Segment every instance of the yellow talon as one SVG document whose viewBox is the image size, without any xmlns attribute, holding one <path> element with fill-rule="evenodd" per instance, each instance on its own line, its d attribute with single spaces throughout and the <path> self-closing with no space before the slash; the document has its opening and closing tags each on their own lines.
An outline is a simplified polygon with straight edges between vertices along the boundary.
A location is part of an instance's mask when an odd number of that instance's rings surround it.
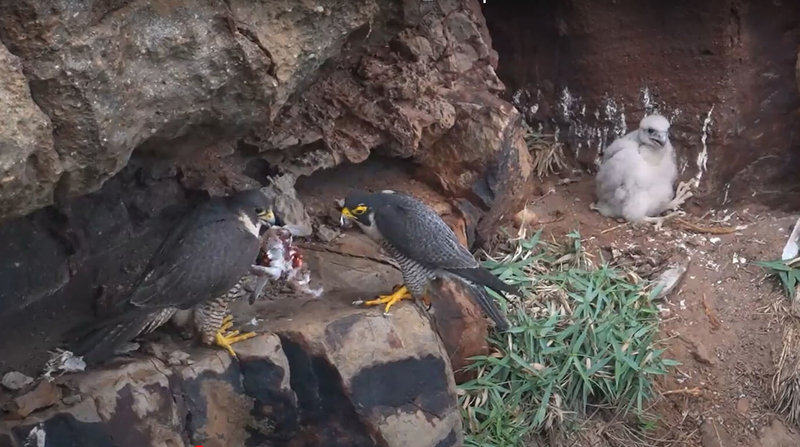
<svg viewBox="0 0 800 447">
<path fill-rule="evenodd" d="M 385 304 L 384 313 L 388 314 L 391 307 L 398 302 L 404 299 L 413 299 L 406 286 L 402 286 L 388 295 L 381 295 L 376 299 L 366 301 L 362 304 L 366 306 L 373 306 L 383 304 Z"/>
<path fill-rule="evenodd" d="M 221 326 L 219 330 L 220 332 L 224 332 L 231 328 L 233 325 L 233 319 L 232 315 L 227 315 L 222 321 L 222 322 Z"/>
<path fill-rule="evenodd" d="M 233 325 L 233 317 L 229 315 L 224 318 L 221 326 L 215 335 L 215 343 L 219 346 L 227 350 L 233 357 L 237 357 L 237 356 L 232 346 L 235 343 L 255 337 L 257 334 L 253 332 L 240 333 L 240 330 L 228 331 Z"/>
</svg>

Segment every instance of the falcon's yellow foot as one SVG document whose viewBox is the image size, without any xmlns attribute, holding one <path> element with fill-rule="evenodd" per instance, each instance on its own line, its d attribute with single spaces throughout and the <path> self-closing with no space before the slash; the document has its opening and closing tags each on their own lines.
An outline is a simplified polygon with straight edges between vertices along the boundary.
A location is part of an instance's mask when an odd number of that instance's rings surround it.
<svg viewBox="0 0 800 447">
<path fill-rule="evenodd" d="M 365 301 L 356 301 L 352 304 L 370 306 L 385 304 L 384 314 L 388 315 L 390 308 L 398 302 L 404 299 L 412 299 L 412 296 L 407 289 L 406 286 L 401 286 L 388 295 L 381 295 L 376 299 Z"/>
<path fill-rule="evenodd" d="M 240 330 L 228 331 L 233 325 L 233 319 L 232 315 L 229 315 L 224 318 L 221 326 L 215 336 L 215 343 L 219 346 L 227 350 L 233 357 L 237 357 L 237 356 L 232 346 L 235 343 L 255 337 L 257 334 L 253 332 L 240 333 Z"/>
</svg>

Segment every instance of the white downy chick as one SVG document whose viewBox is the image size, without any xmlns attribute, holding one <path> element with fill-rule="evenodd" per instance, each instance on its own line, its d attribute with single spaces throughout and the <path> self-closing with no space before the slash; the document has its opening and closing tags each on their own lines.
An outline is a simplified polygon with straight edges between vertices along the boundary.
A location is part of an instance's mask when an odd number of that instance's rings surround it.
<svg viewBox="0 0 800 447">
<path fill-rule="evenodd" d="M 596 178 L 597 210 L 606 217 L 621 218 L 634 223 L 646 221 L 648 217 L 657 216 L 673 205 L 674 185 L 678 173 L 674 149 L 669 140 L 669 121 L 661 115 L 649 115 L 641 120 L 639 128 L 614 141 L 603 153 L 603 159 Z"/>
</svg>

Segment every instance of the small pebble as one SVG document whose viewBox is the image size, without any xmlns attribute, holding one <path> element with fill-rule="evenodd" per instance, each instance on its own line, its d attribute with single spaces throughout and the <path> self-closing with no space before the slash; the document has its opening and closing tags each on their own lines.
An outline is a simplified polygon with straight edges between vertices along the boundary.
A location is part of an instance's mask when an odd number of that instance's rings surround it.
<svg viewBox="0 0 800 447">
<path fill-rule="evenodd" d="M 10 371 L 4 375 L 0 381 L 0 384 L 5 388 L 12 391 L 16 391 L 21 389 L 33 383 L 33 378 L 30 377 L 17 371 Z"/>
</svg>

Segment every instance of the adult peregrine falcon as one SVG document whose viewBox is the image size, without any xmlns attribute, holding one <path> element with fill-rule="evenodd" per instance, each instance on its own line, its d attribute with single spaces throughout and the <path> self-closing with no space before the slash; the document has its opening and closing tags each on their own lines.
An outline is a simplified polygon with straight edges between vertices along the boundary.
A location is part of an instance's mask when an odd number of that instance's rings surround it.
<svg viewBox="0 0 800 447">
<path fill-rule="evenodd" d="M 508 330 L 509 322 L 483 287 L 487 287 L 499 293 L 505 292 L 519 295 L 519 290 L 503 282 L 482 266 L 465 247 L 460 244 L 455 234 L 434 210 L 415 198 L 404 194 L 387 191 L 376 193 L 357 191 L 346 197 L 341 212 L 342 218 L 352 220 L 371 238 L 381 244 L 400 266 L 404 284 L 392 293 L 363 303 L 367 305 L 385 304 L 385 313 L 397 302 L 403 299 L 422 299 L 430 282 L 435 278 L 445 276 L 458 279 L 470 285 L 475 299 L 482 309 L 495 323 L 498 330 Z"/>
<path fill-rule="evenodd" d="M 185 310 L 197 305 L 213 305 L 213 301 L 231 290 L 255 261 L 260 249 L 259 233 L 262 222 L 274 223 L 275 219 L 270 201 L 258 190 L 237 193 L 228 197 L 213 198 L 194 209 L 173 228 L 151 259 L 125 299 L 120 300 L 111 314 L 85 332 L 73 350 L 78 355 L 83 355 L 87 363 L 96 363 L 109 357 L 122 345 L 142 333 L 150 332 L 169 320 L 178 309 Z M 218 325 L 214 342 L 232 352 L 231 344 L 253 336 L 249 334 L 240 335 L 238 331 L 226 332 L 231 323 L 227 319 L 222 326 Z"/>
</svg>

